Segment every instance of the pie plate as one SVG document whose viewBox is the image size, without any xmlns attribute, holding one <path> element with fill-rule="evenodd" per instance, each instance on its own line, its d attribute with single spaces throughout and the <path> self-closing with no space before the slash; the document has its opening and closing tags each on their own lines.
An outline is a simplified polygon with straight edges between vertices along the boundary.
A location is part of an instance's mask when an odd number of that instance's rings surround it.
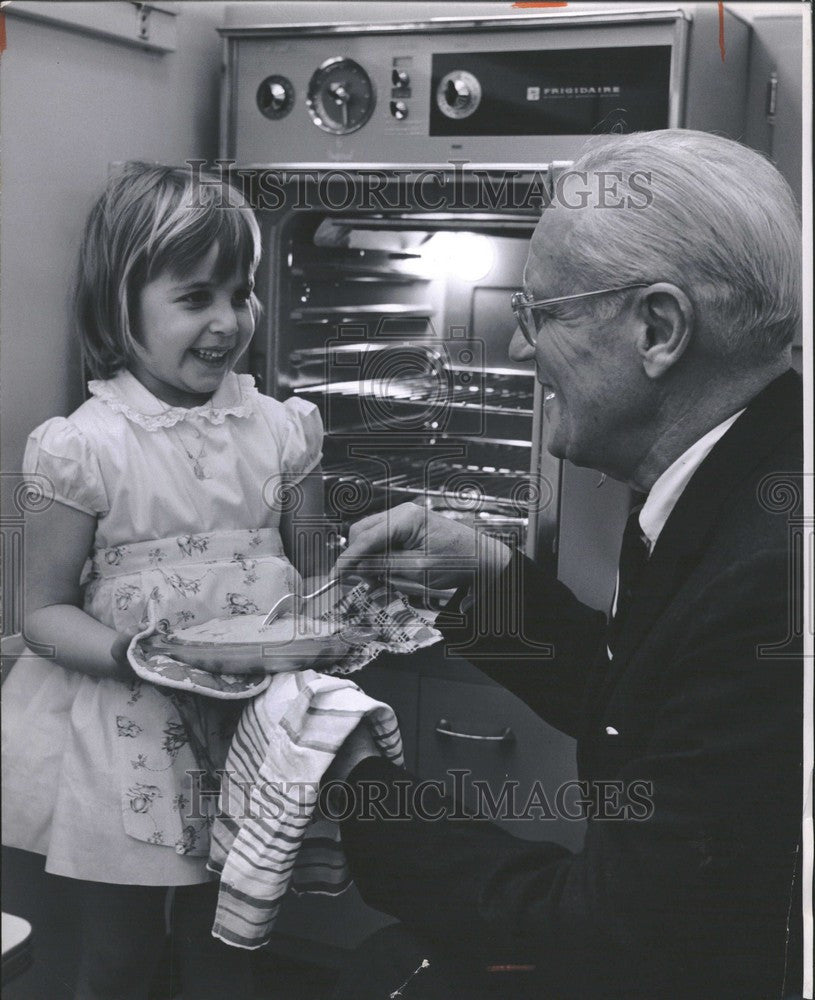
<svg viewBox="0 0 815 1000">
<path fill-rule="evenodd" d="M 141 648 L 148 657 L 167 656 L 193 667 L 219 674 L 258 675 L 308 668 L 328 667 L 342 658 L 352 646 L 364 642 L 368 632 L 362 629 L 347 628 L 320 635 L 298 635 L 293 627 L 289 636 L 278 641 L 242 641 L 234 642 L 186 639 L 176 634 L 154 634 L 142 640 Z"/>
</svg>

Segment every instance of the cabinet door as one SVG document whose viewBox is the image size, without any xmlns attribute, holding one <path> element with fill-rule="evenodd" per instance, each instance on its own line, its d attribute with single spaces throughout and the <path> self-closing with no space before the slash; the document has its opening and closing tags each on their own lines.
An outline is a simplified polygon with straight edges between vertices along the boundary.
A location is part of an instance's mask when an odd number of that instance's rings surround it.
<svg viewBox="0 0 815 1000">
<path fill-rule="evenodd" d="M 467 807 L 487 814 L 512 834 L 526 840 L 553 840 L 574 850 L 581 847 L 585 823 L 579 819 L 576 790 L 567 784 L 576 777 L 575 742 L 541 720 L 532 710 L 506 690 L 492 683 L 473 684 L 425 676 L 421 677 L 418 746 L 418 774 L 423 778 L 444 781 L 450 793 L 457 789 Z M 576 818 L 557 816 L 560 811 Z"/>
</svg>

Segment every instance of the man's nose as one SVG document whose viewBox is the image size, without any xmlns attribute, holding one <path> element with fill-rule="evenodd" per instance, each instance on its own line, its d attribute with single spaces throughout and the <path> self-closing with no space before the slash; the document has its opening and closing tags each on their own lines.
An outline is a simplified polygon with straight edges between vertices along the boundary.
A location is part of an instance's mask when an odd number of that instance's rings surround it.
<svg viewBox="0 0 815 1000">
<path fill-rule="evenodd" d="M 517 326 L 510 341 L 508 352 L 509 358 L 514 361 L 527 361 L 535 356 L 535 350 L 528 342 L 521 331 Z"/>
</svg>

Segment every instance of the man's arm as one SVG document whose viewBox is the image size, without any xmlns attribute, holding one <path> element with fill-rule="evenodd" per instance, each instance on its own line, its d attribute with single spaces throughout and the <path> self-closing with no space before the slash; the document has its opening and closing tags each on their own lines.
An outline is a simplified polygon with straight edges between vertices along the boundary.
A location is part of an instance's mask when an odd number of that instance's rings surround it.
<svg viewBox="0 0 815 1000">
<path fill-rule="evenodd" d="M 775 640 L 786 621 L 786 565 L 759 559 L 724 574 L 699 596 L 695 627 L 665 667 L 664 688 L 646 738 L 613 777 L 627 790 L 628 818 L 591 821 L 583 850 L 575 855 L 550 842 L 531 846 L 482 821 L 440 820 L 431 823 L 411 810 L 400 820 L 353 817 L 341 823 L 343 844 L 359 889 L 368 904 L 393 915 L 425 938 L 484 962 L 534 962 L 555 982 L 586 978 L 586 989 L 608 986 L 609 975 L 646 975 L 648 961 L 668 969 L 685 954 L 709 964 L 717 953 L 721 962 L 773 983 L 781 974 L 794 845 L 799 825 L 800 660 L 759 660 L 756 646 Z M 363 798 L 365 781 L 379 781 L 387 791 L 382 812 L 403 812 L 417 782 L 400 791 L 393 783 L 406 775 L 380 759 L 366 758 L 349 775 L 358 802 Z M 426 795 L 425 808 L 438 806 Z"/>
<path fill-rule="evenodd" d="M 428 571 L 432 586 L 442 588 L 461 587 L 457 598 L 463 597 L 466 588 L 473 588 L 474 603 L 463 615 L 456 612 L 465 608 L 456 598 L 437 623 L 445 635 L 448 651 L 468 659 L 526 701 L 557 728 L 574 735 L 578 732 L 580 709 L 587 671 L 601 647 L 606 627 L 605 616 L 583 605 L 550 573 L 521 556 L 496 539 L 410 502 L 364 518 L 351 527 L 349 546 L 336 562 L 335 573 L 367 571 L 374 565 L 390 565 L 406 576 L 411 559 L 428 562 L 419 575 L 422 580 Z"/>
<path fill-rule="evenodd" d="M 483 587 L 475 586 L 473 596 L 460 591 L 436 623 L 443 633 L 447 652 L 462 656 L 525 702 L 538 714 L 560 730 L 574 736 L 580 733 L 582 703 L 588 671 L 605 643 L 606 616 L 583 604 L 545 568 L 516 553 L 499 576 Z"/>
</svg>

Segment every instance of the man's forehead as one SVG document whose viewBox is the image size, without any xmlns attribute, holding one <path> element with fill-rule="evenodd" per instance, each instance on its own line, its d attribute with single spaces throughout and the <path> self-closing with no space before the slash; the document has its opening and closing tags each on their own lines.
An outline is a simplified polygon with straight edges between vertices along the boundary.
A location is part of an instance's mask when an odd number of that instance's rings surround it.
<svg viewBox="0 0 815 1000">
<path fill-rule="evenodd" d="M 562 244 L 572 220 L 565 218 L 565 210 L 555 210 L 550 208 L 544 211 L 536 227 L 531 239 L 523 275 L 524 288 L 541 296 L 548 294 L 557 277 L 562 259 Z"/>
</svg>

